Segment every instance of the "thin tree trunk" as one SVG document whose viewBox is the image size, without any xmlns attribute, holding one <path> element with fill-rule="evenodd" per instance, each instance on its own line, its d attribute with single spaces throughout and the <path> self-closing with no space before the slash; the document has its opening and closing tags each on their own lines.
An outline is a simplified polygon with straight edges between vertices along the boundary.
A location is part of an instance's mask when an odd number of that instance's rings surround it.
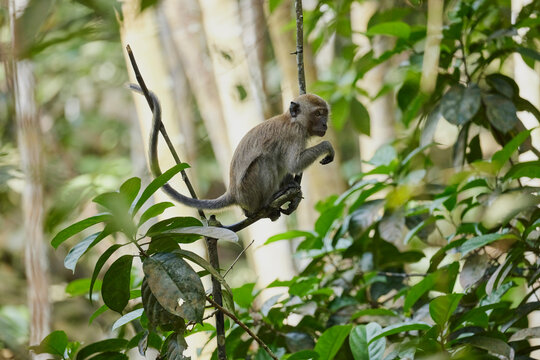
<svg viewBox="0 0 540 360">
<path fill-rule="evenodd" d="M 443 0 L 428 0 L 427 31 L 427 36 L 424 51 L 424 56 L 422 68 L 422 75 L 420 83 L 420 90 L 426 94 L 430 94 L 435 88 L 438 75 L 438 69 L 440 49 L 440 44 L 442 37 L 443 8 L 444 8 Z"/>
<path fill-rule="evenodd" d="M 14 59 L 12 69 L 17 130 L 17 137 L 21 160 L 21 166 L 25 179 L 22 197 L 23 222 L 26 242 L 25 247 L 25 269 L 27 280 L 28 301 L 30 312 L 30 332 L 29 345 L 37 345 L 50 331 L 50 306 L 48 289 L 49 285 L 47 250 L 44 240 L 43 226 L 44 214 L 43 158 L 42 139 L 42 134 L 35 97 L 35 83 L 32 64 L 29 60 L 20 60 Z M 10 10 L 13 41 L 12 48 L 16 48 L 18 39 L 14 29 L 15 20 L 21 7 L 19 1 L 14 0 L 10 1 Z M 34 359 L 44 357 L 33 354 Z"/>
</svg>

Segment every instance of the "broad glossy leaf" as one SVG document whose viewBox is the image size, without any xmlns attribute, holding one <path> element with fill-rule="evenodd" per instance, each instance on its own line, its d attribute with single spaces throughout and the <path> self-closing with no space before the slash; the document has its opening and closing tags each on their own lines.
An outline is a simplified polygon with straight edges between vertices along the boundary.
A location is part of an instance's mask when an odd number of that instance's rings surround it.
<svg viewBox="0 0 540 360">
<path fill-rule="evenodd" d="M 505 342 L 499 339 L 485 336 L 480 336 L 477 335 L 466 338 L 459 339 L 464 343 L 468 343 L 474 346 L 485 350 L 492 354 L 497 355 L 498 358 L 503 357 L 504 359 L 513 360 L 515 355 L 514 349 Z"/>
<path fill-rule="evenodd" d="M 153 194 L 173 177 L 181 171 L 189 167 L 188 164 L 183 163 L 174 166 L 158 177 L 153 180 L 144 190 L 133 209 L 133 214 L 136 214 L 141 207 L 149 198 Z"/>
<path fill-rule="evenodd" d="M 125 325 L 130 322 L 141 317 L 144 311 L 143 307 L 138 309 L 134 310 L 124 315 L 116 321 L 115 322 L 112 327 L 112 331 L 113 331 L 122 326 Z"/>
<path fill-rule="evenodd" d="M 46 353 L 63 357 L 67 346 L 68 346 L 68 339 L 66 333 L 63 331 L 54 331 L 46 336 L 41 342 L 38 346 L 32 346 L 31 348 L 35 353 L 39 354 Z"/>
<path fill-rule="evenodd" d="M 479 109 L 481 104 L 481 93 L 479 87 L 475 83 L 466 88 L 460 85 L 456 85 L 443 95 L 440 104 L 441 113 L 447 121 L 455 125 L 463 125 L 469 122 L 475 116 Z"/>
<path fill-rule="evenodd" d="M 256 294 L 254 291 L 255 283 L 247 283 L 240 287 L 232 289 L 233 297 L 236 303 L 242 307 L 242 308 L 249 309 L 252 305 L 254 301 Z"/>
<path fill-rule="evenodd" d="M 437 278 L 437 273 L 432 273 L 427 276 L 418 283 L 411 287 L 406 296 L 403 311 L 408 312 L 411 308 L 420 298 L 423 295 L 427 292 L 433 289 Z"/>
<path fill-rule="evenodd" d="M 370 117 L 369 113 L 363 104 L 354 97 L 352 97 L 350 107 L 351 105 L 350 114 L 351 123 L 358 133 L 364 134 L 370 137 Z"/>
<path fill-rule="evenodd" d="M 512 310 L 512 319 L 510 320 L 501 327 L 501 332 L 506 332 L 510 328 L 517 322 L 532 312 L 540 309 L 540 301 L 535 301 L 537 302 L 532 302 L 519 305 L 518 307 Z M 508 289 L 512 287 L 512 283 L 505 283 L 497 290 L 503 290 L 499 292 L 504 295 Z M 497 294 L 500 301 L 501 294 Z M 497 300 L 497 298 L 494 299 Z"/>
<path fill-rule="evenodd" d="M 396 244 L 401 241 L 404 229 L 405 229 L 405 218 L 403 212 L 399 211 L 396 211 L 387 216 L 386 213 L 379 223 L 378 227 L 381 238 L 392 243 Z"/>
<path fill-rule="evenodd" d="M 462 288 L 466 290 L 470 287 L 474 285 L 483 278 L 486 271 L 489 267 L 489 263 L 490 259 L 486 254 L 472 254 L 468 256 L 459 275 L 459 280 Z"/>
<path fill-rule="evenodd" d="M 321 236 L 325 236 L 330 229 L 333 223 L 338 219 L 339 219 L 344 209 L 344 204 L 339 204 L 341 205 L 334 206 L 326 210 L 320 215 L 315 224 L 315 231 Z"/>
<path fill-rule="evenodd" d="M 399 315 L 395 312 L 391 310 L 382 308 L 377 308 L 379 309 L 367 309 L 361 310 L 355 313 L 351 316 L 351 319 L 356 319 L 362 316 L 397 316 Z"/>
<path fill-rule="evenodd" d="M 145 235 L 147 237 L 154 237 L 166 231 L 179 228 L 194 226 L 204 226 L 200 220 L 193 217 L 172 217 L 174 218 L 169 218 L 158 222 L 150 227 Z"/>
<path fill-rule="evenodd" d="M 441 328 L 444 328 L 450 317 L 456 309 L 463 295 L 464 294 L 449 294 L 440 296 L 432 300 L 429 305 L 429 311 L 432 318 Z"/>
<path fill-rule="evenodd" d="M 64 260 L 64 265 L 66 268 L 75 272 L 75 268 L 77 263 L 81 256 L 85 254 L 88 250 L 94 246 L 109 235 L 114 232 L 114 227 L 110 225 L 106 225 L 105 229 L 99 233 L 95 233 L 89 236 L 72 248 L 66 256 Z"/>
<path fill-rule="evenodd" d="M 166 310 L 173 314 L 188 320 L 197 322 L 201 322 L 203 316 L 206 299 L 204 289 L 200 279 L 196 272 L 186 263 L 178 253 L 157 253 L 150 257 L 145 259 L 143 263 L 143 269 L 152 293 Z"/>
<path fill-rule="evenodd" d="M 288 349 L 292 352 L 296 352 L 304 350 L 311 350 L 315 346 L 315 342 L 312 337 L 312 336 L 304 332 L 294 331 L 285 334 L 284 338 Z"/>
<path fill-rule="evenodd" d="M 314 349 L 319 355 L 321 360 L 328 360 L 333 359 L 343 344 L 343 343 L 349 334 L 352 328 L 352 325 L 336 325 L 325 330 L 320 337 Z"/>
<path fill-rule="evenodd" d="M 350 106 L 348 101 L 345 97 L 340 97 L 340 98 L 332 102 L 332 119 L 333 125 L 337 131 L 342 129 L 345 123 L 350 111 Z"/>
<path fill-rule="evenodd" d="M 522 177 L 528 177 L 532 179 L 536 178 L 540 178 L 540 160 L 535 160 L 537 161 L 532 161 L 524 162 L 513 165 L 509 171 L 504 175 L 504 180 L 514 179 L 518 179 Z"/>
<path fill-rule="evenodd" d="M 507 133 L 515 127 L 519 120 L 518 120 L 514 103 L 510 100 L 498 94 L 484 94 L 482 97 L 483 102 L 486 107 L 486 115 L 491 124 L 498 130 L 504 133 Z"/>
<path fill-rule="evenodd" d="M 381 338 L 376 341 L 370 343 L 371 339 L 378 335 L 382 331 L 382 327 L 376 323 L 372 322 L 366 325 L 358 325 L 351 331 L 349 341 L 351 351 L 355 360 L 379 360 L 383 358 L 386 345 L 386 338 Z"/>
<path fill-rule="evenodd" d="M 367 162 L 377 167 L 383 165 L 390 165 L 393 160 L 397 158 L 397 154 L 395 149 L 390 145 L 383 145 L 377 149 L 374 156 Z"/>
<path fill-rule="evenodd" d="M 84 347 L 79 351 L 77 355 L 76 360 L 81 360 L 85 359 L 94 354 L 108 352 L 117 351 L 125 349 L 129 341 L 125 339 L 115 338 L 113 339 L 109 339 L 96 342 Z"/>
<path fill-rule="evenodd" d="M 167 311 L 158 301 L 151 291 L 146 277 L 145 276 L 141 288 L 143 306 L 150 325 L 150 329 L 160 326 L 165 331 L 179 331 L 186 327 L 184 319 Z"/>
<path fill-rule="evenodd" d="M 119 193 L 122 194 L 128 204 L 133 204 L 134 201 L 141 187 L 141 179 L 137 177 L 133 177 L 127 180 L 120 186 Z"/>
<path fill-rule="evenodd" d="M 54 248 L 56 248 L 67 239 L 91 226 L 103 222 L 107 222 L 112 220 L 112 215 L 108 213 L 103 213 L 82 220 L 66 228 L 61 231 L 52 239 L 51 244 Z"/>
<path fill-rule="evenodd" d="M 494 73 L 486 76 L 486 80 L 489 85 L 495 90 L 509 99 L 513 99 L 515 95 L 519 95 L 519 88 L 513 79 L 507 76 L 503 75 L 499 73 Z"/>
<path fill-rule="evenodd" d="M 403 22 L 399 21 L 393 21 L 387 22 L 379 23 L 375 25 L 368 28 L 366 35 L 370 36 L 377 35 L 385 35 L 394 36 L 405 39 L 409 38 L 411 31 L 411 29 L 409 25 Z"/>
<path fill-rule="evenodd" d="M 513 153 L 517 151 L 520 146 L 528 139 L 532 130 L 526 130 L 521 132 L 510 140 L 503 148 L 495 153 L 492 157 L 492 162 L 496 164 L 498 168 L 497 170 L 501 169 L 511 157 Z"/>
<path fill-rule="evenodd" d="M 112 310 L 121 313 L 129 301 L 130 295 L 130 276 L 133 257 L 132 255 L 123 255 L 112 264 L 105 274 L 103 280 L 102 288 L 101 290 L 104 303 Z"/>
<path fill-rule="evenodd" d="M 304 350 L 297 352 L 288 357 L 287 360 L 317 360 L 320 358 L 319 353 L 313 350 Z"/>
</svg>

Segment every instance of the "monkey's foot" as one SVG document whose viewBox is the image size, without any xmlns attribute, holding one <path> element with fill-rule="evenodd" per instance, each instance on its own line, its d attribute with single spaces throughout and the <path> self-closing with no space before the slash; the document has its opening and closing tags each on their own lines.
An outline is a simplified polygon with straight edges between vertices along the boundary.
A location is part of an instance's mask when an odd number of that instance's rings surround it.
<svg viewBox="0 0 540 360">
<path fill-rule="evenodd" d="M 288 184 L 274 195 L 274 199 L 270 205 L 271 208 L 276 210 L 283 214 L 288 215 L 292 214 L 297 208 L 302 198 L 302 194 L 300 186 L 296 182 L 292 182 Z M 286 203 L 290 203 L 286 209 L 282 208 Z"/>
</svg>

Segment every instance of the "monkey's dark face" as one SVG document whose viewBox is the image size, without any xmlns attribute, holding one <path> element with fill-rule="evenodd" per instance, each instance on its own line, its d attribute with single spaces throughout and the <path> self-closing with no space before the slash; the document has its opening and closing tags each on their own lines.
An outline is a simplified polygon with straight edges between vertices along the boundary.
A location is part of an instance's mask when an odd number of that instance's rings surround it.
<svg viewBox="0 0 540 360">
<path fill-rule="evenodd" d="M 328 110 L 325 108 L 318 108 L 313 111 L 310 115 L 310 127 L 308 130 L 311 136 L 319 136 L 321 137 L 324 136 L 328 128 Z"/>
</svg>

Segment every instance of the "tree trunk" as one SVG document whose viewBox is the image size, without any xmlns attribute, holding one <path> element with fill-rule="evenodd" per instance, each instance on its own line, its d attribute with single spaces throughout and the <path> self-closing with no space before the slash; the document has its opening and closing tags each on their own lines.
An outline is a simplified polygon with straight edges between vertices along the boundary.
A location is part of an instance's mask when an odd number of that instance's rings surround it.
<svg viewBox="0 0 540 360">
<path fill-rule="evenodd" d="M 23 222 L 26 242 L 25 247 L 25 270 L 27 279 L 28 303 L 30 311 L 30 332 L 29 345 L 37 345 L 50 331 L 50 306 L 48 289 L 49 285 L 47 248 L 44 242 L 43 223 L 44 217 L 43 154 L 41 129 L 35 97 L 35 84 L 32 65 L 30 61 L 13 59 L 12 69 L 11 73 L 14 93 L 18 145 L 21 159 L 21 168 L 25 178 L 22 198 Z M 20 1 L 12 0 L 10 4 L 10 13 L 12 36 L 12 48 L 16 49 L 19 40 L 14 25 L 20 10 L 24 8 Z M 43 358 L 43 355 L 32 354 L 33 358 Z"/>
</svg>

